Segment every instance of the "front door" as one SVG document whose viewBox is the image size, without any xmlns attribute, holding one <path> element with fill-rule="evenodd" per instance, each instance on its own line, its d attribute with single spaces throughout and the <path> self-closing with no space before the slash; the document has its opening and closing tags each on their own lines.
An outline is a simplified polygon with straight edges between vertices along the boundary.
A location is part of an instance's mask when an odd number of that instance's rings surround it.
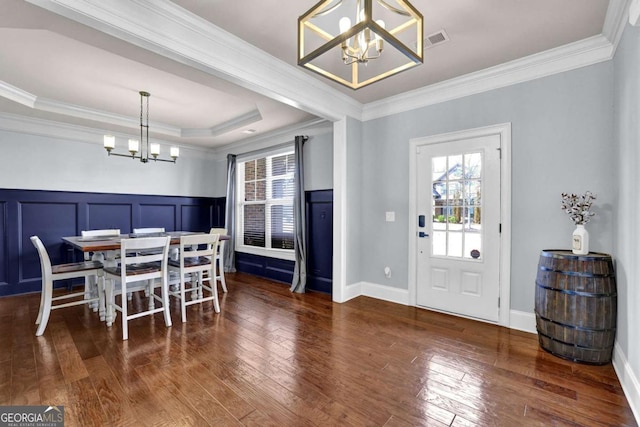
<svg viewBox="0 0 640 427">
<path fill-rule="evenodd" d="M 487 135 L 417 146 L 416 163 L 417 217 L 416 222 L 418 233 L 416 241 L 416 302 L 419 306 L 495 322 L 499 321 L 500 270 L 500 135 Z"/>
</svg>

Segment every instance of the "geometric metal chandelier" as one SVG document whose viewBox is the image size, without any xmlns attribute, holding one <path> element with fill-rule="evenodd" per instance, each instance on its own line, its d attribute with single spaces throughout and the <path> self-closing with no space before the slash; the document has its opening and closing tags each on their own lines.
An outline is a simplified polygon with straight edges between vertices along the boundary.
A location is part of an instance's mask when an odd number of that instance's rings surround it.
<svg viewBox="0 0 640 427">
<path fill-rule="evenodd" d="M 298 19 L 298 65 L 302 66 L 355 90 L 423 63 L 423 16 L 406 0 L 321 0 Z"/>
<path fill-rule="evenodd" d="M 156 143 L 149 143 L 149 101 L 150 93 L 145 91 L 139 91 L 141 97 L 140 106 L 140 140 L 132 139 L 128 139 L 128 149 L 130 154 L 120 154 L 111 151 L 115 148 L 115 137 L 111 135 L 104 135 L 104 147 L 107 151 L 109 156 L 130 157 L 134 159 L 139 159 L 142 163 L 146 163 L 151 160 L 156 161 L 177 163 L 175 162 L 179 156 L 179 148 L 174 146 L 170 147 L 170 156 L 172 160 L 157 158 L 160 154 L 160 145 Z M 146 121 L 143 121 L 144 116 L 145 98 L 146 100 Z M 139 147 L 142 140 L 143 146 Z"/>
</svg>

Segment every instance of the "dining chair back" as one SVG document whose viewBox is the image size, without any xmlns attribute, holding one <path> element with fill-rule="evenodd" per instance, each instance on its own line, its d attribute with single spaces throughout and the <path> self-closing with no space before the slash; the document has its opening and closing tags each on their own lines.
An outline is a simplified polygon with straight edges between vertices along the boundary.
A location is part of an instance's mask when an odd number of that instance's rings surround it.
<svg viewBox="0 0 640 427">
<path fill-rule="evenodd" d="M 85 230 L 81 231 L 81 236 L 84 237 L 110 237 L 119 236 L 120 234 L 120 229 L 95 229 L 93 230 Z"/>
<path fill-rule="evenodd" d="M 85 262 L 86 261 L 96 261 L 101 262 L 104 266 L 115 265 L 115 260 L 119 255 L 117 251 L 109 251 L 105 252 L 83 252 Z M 92 230 L 81 230 L 81 238 L 111 238 L 120 236 L 120 229 L 94 229 Z M 97 281 L 91 277 L 87 277 L 85 280 L 85 286 L 92 290 L 92 292 L 97 292 Z M 98 310 L 98 305 L 92 302 L 91 306 L 94 311 Z M 101 315 L 101 320 L 104 320 L 104 312 Z M 97 297 L 97 295 L 92 295 L 92 297 Z"/>
<path fill-rule="evenodd" d="M 172 325 L 169 308 L 169 301 L 167 273 L 168 269 L 167 265 L 170 236 L 148 237 L 122 239 L 120 249 L 120 264 L 116 267 L 104 267 L 107 308 L 107 326 L 112 326 L 115 311 L 121 311 L 123 340 L 128 340 L 128 321 L 144 316 L 162 312 L 167 328 Z M 156 295 L 155 290 L 156 286 L 152 285 L 148 297 L 148 307 L 129 315 L 129 300 L 123 296 L 127 293 L 145 290 L 149 283 L 155 283 L 159 280 L 160 296 Z M 116 303 L 115 296 L 121 294 L 120 305 Z M 162 307 L 155 308 L 155 301 L 161 302 Z"/>
<path fill-rule="evenodd" d="M 93 290 L 87 287 L 89 282 L 85 281 L 84 291 L 67 293 L 53 297 L 53 282 L 66 279 L 94 277 L 96 286 L 101 289 L 103 282 L 98 279 L 102 272 L 102 263 L 95 261 L 87 261 L 83 262 L 52 265 L 47 250 L 38 236 L 31 236 L 30 239 L 37 251 L 40 259 L 42 282 L 42 288 L 39 312 L 36 322 L 38 326 L 35 336 L 40 336 L 44 333 L 52 310 L 67 307 L 95 303 L 100 308 L 101 316 L 104 312 L 104 303 L 100 289 Z M 58 303 L 58 301 L 70 300 L 71 301 Z"/>
<path fill-rule="evenodd" d="M 220 239 L 218 241 L 218 246 L 215 252 L 216 275 L 216 280 L 219 280 L 221 284 L 223 292 L 227 294 L 227 289 L 225 277 L 224 272 L 224 253 L 226 244 L 226 240 Z M 210 234 L 227 235 L 227 228 L 211 228 Z"/>
<path fill-rule="evenodd" d="M 179 260 L 169 260 L 169 268 L 178 273 L 178 280 L 177 289 L 170 290 L 170 294 L 180 300 L 182 322 L 186 322 L 186 306 L 213 300 L 215 313 L 220 313 L 216 281 L 215 263 L 214 261 L 219 235 L 214 234 L 181 235 L 179 247 Z M 209 296 L 204 294 L 204 290 L 209 291 Z M 209 282 L 206 286 L 204 282 Z"/>
<path fill-rule="evenodd" d="M 162 227 L 156 227 L 152 228 L 150 227 L 148 228 L 134 228 L 133 231 L 134 234 L 147 234 L 160 233 L 164 233 L 166 228 Z"/>
</svg>

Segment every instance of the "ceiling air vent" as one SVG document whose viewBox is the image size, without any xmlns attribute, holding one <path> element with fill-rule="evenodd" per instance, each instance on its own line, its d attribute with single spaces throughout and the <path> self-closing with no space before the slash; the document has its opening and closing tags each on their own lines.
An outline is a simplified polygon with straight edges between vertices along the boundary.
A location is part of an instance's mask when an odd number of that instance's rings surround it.
<svg viewBox="0 0 640 427">
<path fill-rule="evenodd" d="M 424 47 L 425 49 L 433 47 L 433 46 L 441 44 L 450 40 L 445 30 L 441 30 L 437 32 L 427 36 L 424 40 Z"/>
</svg>

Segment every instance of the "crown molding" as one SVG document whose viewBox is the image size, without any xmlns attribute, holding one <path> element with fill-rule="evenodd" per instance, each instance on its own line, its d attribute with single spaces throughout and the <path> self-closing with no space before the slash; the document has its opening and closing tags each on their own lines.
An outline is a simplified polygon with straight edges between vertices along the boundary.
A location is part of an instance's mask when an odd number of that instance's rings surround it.
<svg viewBox="0 0 640 427">
<path fill-rule="evenodd" d="M 59 139 L 94 145 L 98 145 L 102 147 L 104 134 L 109 133 L 120 139 L 129 139 L 138 135 L 132 134 L 107 132 L 101 129 L 25 116 L 6 113 L 0 113 L 0 131 L 5 131 L 50 138 Z M 150 138 L 150 141 L 159 143 L 163 145 L 180 147 L 182 158 L 186 152 L 192 152 L 211 156 L 215 156 L 215 150 L 209 148 L 191 145 L 183 145 L 155 138 Z"/>
<path fill-rule="evenodd" d="M 629 7 L 629 23 L 634 26 L 636 26 L 640 25 L 640 0 L 633 0 L 629 3 L 631 3 Z"/>
<path fill-rule="evenodd" d="M 167 0 L 26 0 L 31 3 L 161 55 L 188 65 L 270 98 L 330 120 L 338 120 L 345 115 L 360 119 L 362 112 L 362 104 L 302 71 L 270 55 Z"/>
<path fill-rule="evenodd" d="M 39 97 L 0 80 L 0 96 L 36 110 L 44 111 L 93 121 L 135 129 L 139 128 L 140 124 L 137 118 L 126 116 L 50 99 Z M 154 133 L 166 136 L 177 137 L 213 137 L 224 134 L 244 126 L 262 120 L 262 116 L 257 108 L 250 112 L 227 121 L 211 128 L 202 129 L 196 128 L 183 129 L 163 123 L 153 121 L 149 123 Z"/>
<path fill-rule="evenodd" d="M 250 112 L 232 119 L 224 123 L 207 129 L 191 128 L 187 129 L 183 128 L 181 132 L 181 137 L 212 137 L 219 136 L 250 124 L 256 123 L 262 120 L 262 116 L 259 110 L 257 108 Z"/>
<path fill-rule="evenodd" d="M 481 93 L 567 71 L 612 59 L 612 43 L 602 35 L 593 37 L 483 70 L 435 84 L 416 90 L 364 105 L 363 121 L 366 121 L 472 95 Z"/>
<path fill-rule="evenodd" d="M 4 81 L 0 81 L 0 97 L 2 97 L 20 104 L 26 106 L 30 108 L 34 108 L 36 101 L 37 97 L 30 93 L 12 85 Z"/>
<path fill-rule="evenodd" d="M 613 47 L 612 58 L 617 47 L 624 31 L 629 15 L 630 7 L 633 2 L 638 2 L 638 0 L 610 0 L 603 28 L 602 35 L 608 39 L 612 43 Z"/>
<path fill-rule="evenodd" d="M 333 126 L 330 121 L 322 119 L 313 119 L 306 122 L 281 128 L 265 134 L 251 138 L 246 139 L 235 143 L 217 147 L 212 150 L 220 156 L 226 156 L 226 153 L 232 153 L 239 154 L 271 147 L 278 144 L 289 142 L 293 143 L 294 137 L 303 133 L 314 135 L 332 131 Z"/>
</svg>

